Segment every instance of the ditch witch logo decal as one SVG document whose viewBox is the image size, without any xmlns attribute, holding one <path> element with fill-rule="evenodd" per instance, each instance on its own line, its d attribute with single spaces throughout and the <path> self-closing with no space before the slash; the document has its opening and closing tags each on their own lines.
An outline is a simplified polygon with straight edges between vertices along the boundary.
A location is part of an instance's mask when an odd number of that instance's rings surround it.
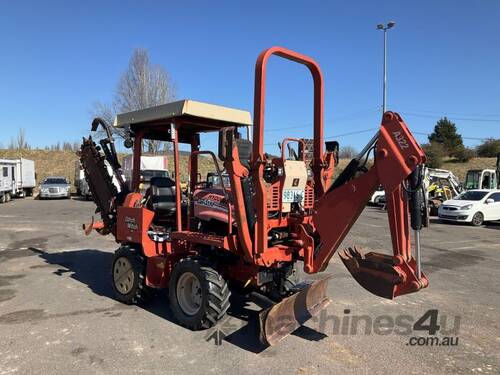
<svg viewBox="0 0 500 375">
<path fill-rule="evenodd" d="M 129 230 L 138 230 L 138 226 L 135 218 L 131 217 L 125 217 L 125 221 L 126 225 Z"/>
</svg>

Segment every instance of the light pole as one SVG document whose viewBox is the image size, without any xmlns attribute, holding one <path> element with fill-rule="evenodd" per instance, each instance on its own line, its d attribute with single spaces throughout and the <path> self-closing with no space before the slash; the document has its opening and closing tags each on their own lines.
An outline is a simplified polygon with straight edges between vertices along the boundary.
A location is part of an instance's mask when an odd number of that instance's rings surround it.
<svg viewBox="0 0 500 375">
<path fill-rule="evenodd" d="M 382 24 L 378 24 L 377 27 L 378 30 L 383 30 L 384 34 L 384 50 L 383 71 L 383 105 L 382 109 L 384 114 L 386 110 L 386 80 L 387 76 L 386 72 L 386 68 L 387 62 L 386 64 L 387 56 L 387 31 L 395 26 L 395 22 L 394 21 L 390 21 L 386 25 Z"/>
</svg>

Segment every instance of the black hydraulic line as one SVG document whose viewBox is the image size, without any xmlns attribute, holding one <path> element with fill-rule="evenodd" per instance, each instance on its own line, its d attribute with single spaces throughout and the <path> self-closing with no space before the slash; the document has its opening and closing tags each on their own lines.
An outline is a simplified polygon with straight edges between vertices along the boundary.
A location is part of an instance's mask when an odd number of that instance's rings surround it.
<svg viewBox="0 0 500 375">
<path fill-rule="evenodd" d="M 104 119 L 98 117 L 93 120 L 91 127 L 91 131 L 96 131 L 99 125 L 105 130 L 107 137 L 99 141 L 104 152 L 107 160 L 115 170 L 122 168 L 118 160 L 111 129 L 109 125 Z"/>
<path fill-rule="evenodd" d="M 107 122 L 103 118 L 97 117 L 92 121 L 91 128 L 92 131 L 96 131 L 99 125 L 105 130 L 106 134 L 106 138 L 100 140 L 99 142 L 105 155 L 106 160 L 108 161 L 112 169 L 115 176 L 121 187 L 122 192 L 128 191 L 128 187 L 123 178 L 120 172 L 121 166 L 118 160 L 118 158 L 114 143 L 114 139 L 112 133 L 111 128 Z"/>
<path fill-rule="evenodd" d="M 423 223 L 423 214 L 424 198 L 422 192 L 422 168 L 418 167 L 410 174 L 409 179 L 410 188 L 408 190 L 410 201 L 410 219 L 411 225 L 413 230 L 421 230 Z"/>
<path fill-rule="evenodd" d="M 335 180 L 332 184 L 328 190 L 328 192 L 332 191 L 337 188 L 343 185 L 352 179 L 355 175 L 359 169 L 360 165 L 360 161 L 359 160 L 355 158 L 356 159 L 352 159 L 346 167 L 341 173 Z"/>
</svg>

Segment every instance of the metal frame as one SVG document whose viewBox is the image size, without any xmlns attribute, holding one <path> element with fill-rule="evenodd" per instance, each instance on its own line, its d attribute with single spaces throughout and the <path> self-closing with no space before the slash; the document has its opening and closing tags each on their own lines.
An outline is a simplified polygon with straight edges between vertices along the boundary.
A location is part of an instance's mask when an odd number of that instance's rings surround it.
<svg viewBox="0 0 500 375">
<path fill-rule="evenodd" d="M 425 274 L 417 275 L 415 262 L 411 255 L 407 200 L 401 185 L 419 165 L 425 162 L 426 157 L 398 113 L 384 113 L 380 130 L 365 149 L 365 153 L 375 147 L 376 153 L 375 165 L 359 177 L 354 176 L 339 186 L 331 186 L 334 164 L 334 153 L 323 151 L 323 82 L 320 68 L 313 59 L 281 47 L 273 47 L 262 52 L 258 57 L 255 70 L 254 123 L 252 156 L 249 167 L 240 161 L 237 143 L 230 140 L 224 162 L 231 184 L 231 194 L 228 198 L 230 213 L 236 224 L 237 234 L 232 233 L 231 220 L 228 220 L 228 236 L 222 236 L 200 233 L 182 228 L 179 150 L 179 141 L 191 143 L 190 186 L 193 191 L 197 170 L 197 155 L 205 153 L 215 156 L 212 152 L 199 150 L 198 130 L 207 128 L 201 122 L 172 117 L 165 130 L 166 123 L 146 124 L 135 124 L 133 130 L 135 134 L 134 165 L 132 191 L 138 188 L 141 145 L 145 132 L 154 127 L 153 134 L 168 133 L 173 145 L 176 193 L 176 230 L 171 235 L 171 242 L 158 243 L 150 239 L 146 233 L 155 214 L 141 205 L 141 195 L 136 193 L 129 194 L 122 206 L 118 207 L 117 241 L 138 243 L 148 259 L 147 285 L 161 287 L 166 285 L 173 265 L 178 259 L 197 252 L 197 245 L 207 245 L 239 255 L 240 260 L 237 266 L 232 265 L 226 271 L 231 278 L 240 282 L 252 281 L 258 284 L 258 274 L 262 268 L 274 268 L 284 263 L 303 260 L 305 272 L 312 273 L 323 271 L 379 184 L 383 185 L 387 195 L 388 216 L 393 246 L 393 255 L 388 262 L 391 275 L 396 275 L 388 298 L 415 291 L 428 285 Z M 268 193 L 270 188 L 263 178 L 265 164 L 271 161 L 266 159 L 264 152 L 264 111 L 267 62 L 272 54 L 309 67 L 314 83 L 314 155 L 311 166 L 314 176 L 312 181 L 308 181 L 306 187 L 314 191 L 314 204 L 309 210 L 294 215 L 280 214 L 276 219 L 268 216 Z M 253 204 L 256 216 L 255 225 L 249 225 L 247 213 L 254 214 L 246 207 L 243 185 L 250 177 L 257 192 Z M 292 235 L 286 245 L 276 244 L 268 246 L 268 231 L 275 228 L 287 228 Z M 275 165 L 283 165 L 285 157 L 284 148 L 287 142 L 302 140 L 289 138 L 284 140 L 281 157 L 272 160 Z M 179 137 L 187 120 L 190 129 Z"/>
</svg>

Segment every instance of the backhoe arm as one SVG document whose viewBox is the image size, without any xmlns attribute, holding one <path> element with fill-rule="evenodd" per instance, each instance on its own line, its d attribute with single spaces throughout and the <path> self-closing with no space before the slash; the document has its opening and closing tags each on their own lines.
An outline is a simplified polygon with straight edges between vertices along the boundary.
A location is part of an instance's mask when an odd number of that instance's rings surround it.
<svg viewBox="0 0 500 375">
<path fill-rule="evenodd" d="M 415 291 L 428 285 L 426 277 L 422 274 L 418 277 L 416 262 L 412 257 L 410 244 L 409 197 L 416 201 L 418 182 L 414 181 L 413 186 L 409 183 L 409 190 L 413 187 L 415 191 L 411 194 L 404 191 L 403 184 L 425 161 L 425 156 L 404 122 L 397 113 L 385 112 L 380 130 L 369 146 L 375 148 L 375 161 L 373 166 L 359 177 L 355 177 L 352 165 L 351 172 L 343 173 L 327 192 L 315 202 L 314 229 L 314 251 L 310 246 L 304 253 L 305 272 L 312 273 L 324 271 L 332 257 L 361 213 L 373 193 L 379 185 L 383 186 L 386 193 L 387 209 L 393 249 L 393 257 L 372 252 L 363 257 L 356 249 L 348 249 L 341 256 L 348 269 L 360 284 L 375 294 L 388 298 Z M 415 230 L 420 229 L 419 224 L 414 222 L 418 216 L 419 203 L 411 202 L 413 211 L 412 224 Z"/>
</svg>

